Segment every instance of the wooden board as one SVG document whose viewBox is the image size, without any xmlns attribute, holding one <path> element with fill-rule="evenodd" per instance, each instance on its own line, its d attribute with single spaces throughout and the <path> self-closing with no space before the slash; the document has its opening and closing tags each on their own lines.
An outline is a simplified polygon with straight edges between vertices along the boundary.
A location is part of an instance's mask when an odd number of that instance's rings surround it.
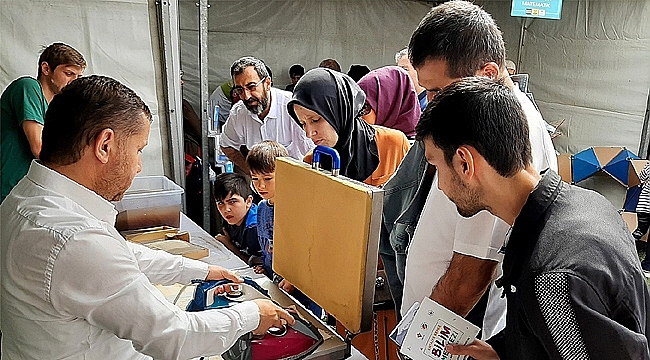
<svg viewBox="0 0 650 360">
<path fill-rule="evenodd" d="M 381 209 L 383 202 L 383 190 L 341 177 L 333 177 L 326 173 L 311 169 L 307 164 L 288 158 L 279 158 L 276 163 L 276 180 L 273 270 L 285 278 L 337 319 L 352 333 L 370 330 L 372 325 L 372 308 L 378 253 L 379 232 L 381 221 Z"/>
<path fill-rule="evenodd" d="M 199 259 L 209 256 L 209 250 L 200 246 L 181 240 L 163 240 L 159 241 L 149 242 L 143 244 L 143 245 L 155 250 L 163 250 L 171 254 L 176 255 L 181 255 L 185 257 L 198 260 Z"/>
</svg>

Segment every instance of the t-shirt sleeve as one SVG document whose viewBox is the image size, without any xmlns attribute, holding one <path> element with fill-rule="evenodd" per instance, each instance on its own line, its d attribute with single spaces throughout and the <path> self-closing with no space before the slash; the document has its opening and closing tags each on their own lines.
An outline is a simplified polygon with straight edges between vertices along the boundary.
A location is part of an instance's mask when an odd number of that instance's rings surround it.
<svg viewBox="0 0 650 360">
<path fill-rule="evenodd" d="M 458 214 L 459 219 L 457 223 L 454 244 L 454 252 L 482 259 L 500 261 L 503 259 L 503 255 L 499 251 L 503 245 L 510 225 L 486 211 L 482 211 L 469 218 L 464 218 Z"/>
<path fill-rule="evenodd" d="M 45 108 L 43 105 L 40 87 L 37 82 L 29 81 L 22 81 L 18 87 L 12 92 L 11 101 L 20 126 L 26 120 L 35 121 L 42 125 L 44 124 Z"/>
<path fill-rule="evenodd" d="M 223 132 L 220 138 L 221 146 L 224 147 L 230 147 L 235 149 L 239 151 L 240 146 L 244 144 L 243 133 L 241 135 L 238 129 L 240 126 L 237 112 L 232 109 L 230 114 L 223 127 Z"/>
</svg>

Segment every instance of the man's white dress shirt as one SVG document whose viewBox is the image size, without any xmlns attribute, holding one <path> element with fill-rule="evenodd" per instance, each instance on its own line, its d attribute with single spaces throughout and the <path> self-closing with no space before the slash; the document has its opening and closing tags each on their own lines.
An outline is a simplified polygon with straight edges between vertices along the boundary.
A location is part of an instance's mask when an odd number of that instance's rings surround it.
<svg viewBox="0 0 650 360">
<path fill-rule="evenodd" d="M 482 211 L 470 218 L 465 218 L 458 214 L 456 206 L 444 194 L 438 187 L 436 174 L 412 239 L 408 247 L 405 274 L 401 313 L 404 314 L 413 304 L 429 296 L 439 280 L 446 272 L 454 252 L 482 259 L 501 261 L 504 256 L 498 252 L 504 243 L 509 226 L 505 222 L 486 211 Z M 515 86 L 514 91 L 527 118 L 533 166 L 539 171 L 550 168 L 557 172 L 557 156 L 543 119 L 527 96 Z M 502 292 L 492 283 L 482 330 L 482 338 L 487 339 L 501 330 L 505 325 L 506 300 L 500 296 Z M 500 265 L 497 276 L 501 275 Z"/>
<path fill-rule="evenodd" d="M 289 156 L 302 161 L 304 157 L 315 145 L 306 135 L 305 131 L 292 119 L 287 110 L 287 104 L 291 99 L 291 92 L 280 90 L 272 87 L 270 91 L 270 107 L 269 112 L 264 119 L 260 120 L 258 116 L 249 112 L 242 100 L 233 105 L 229 116 L 224 126 L 220 141 L 222 147 L 230 147 L 239 151 L 241 146 L 245 145 L 249 150 L 256 144 L 264 140 L 274 140 L 287 148 Z"/>
<path fill-rule="evenodd" d="M 255 329 L 259 323 L 259 310 L 255 303 L 243 303 L 228 309 L 188 313 L 169 303 L 152 284 L 188 283 L 193 279 L 205 279 L 209 266 L 202 262 L 168 254 L 125 241 L 114 227 L 116 212 L 113 205 L 85 187 L 33 160 L 27 176 L 21 180 L 0 206 L 2 223 L 0 260 L 2 269 L 1 297 L 2 329 L 2 357 L 9 359 L 185 359 L 224 352 L 242 335 Z"/>
</svg>

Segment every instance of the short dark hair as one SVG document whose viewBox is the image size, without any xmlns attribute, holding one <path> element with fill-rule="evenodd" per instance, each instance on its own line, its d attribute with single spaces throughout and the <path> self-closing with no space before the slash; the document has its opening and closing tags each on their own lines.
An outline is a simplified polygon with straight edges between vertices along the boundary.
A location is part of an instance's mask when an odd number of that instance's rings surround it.
<svg viewBox="0 0 650 360">
<path fill-rule="evenodd" d="M 267 174 L 275 171 L 277 157 L 284 157 L 289 156 L 286 148 L 282 145 L 274 141 L 269 140 L 265 140 L 253 146 L 246 157 L 246 162 L 252 174 L 255 173 Z"/>
<path fill-rule="evenodd" d="M 54 43 L 44 48 L 40 55 L 38 63 L 38 78 L 40 78 L 42 74 L 41 63 L 47 62 L 52 71 L 59 65 L 76 65 L 82 68 L 82 70 L 86 68 L 86 62 L 82 54 L 72 47 L 63 43 Z"/>
<path fill-rule="evenodd" d="M 262 79 L 265 77 L 271 77 L 270 70 L 263 61 L 257 58 L 250 56 L 246 56 L 237 60 L 232 64 L 231 69 L 231 77 L 234 79 L 235 76 L 243 73 L 247 67 L 252 66 L 254 67 L 257 73 L 259 78 Z"/>
<path fill-rule="evenodd" d="M 336 71 L 341 72 L 341 68 L 339 63 L 334 59 L 330 58 L 326 59 L 325 59 L 320 62 L 319 67 L 328 68 Z"/>
<path fill-rule="evenodd" d="M 75 80 L 65 87 L 60 94 L 55 95 L 46 112 L 42 137 L 42 146 L 40 158 L 45 164 L 67 165 L 77 162 L 81 157 L 85 148 L 90 145 L 102 131 L 109 128 L 114 130 L 120 139 L 128 137 L 142 130 L 146 124 L 143 120 L 152 121 L 151 113 L 148 107 L 134 91 L 114 79 L 103 76 L 93 75 Z"/>
<path fill-rule="evenodd" d="M 447 64 L 447 75 L 452 78 L 472 76 L 484 65 L 489 62 L 495 62 L 502 70 L 505 60 L 505 45 L 500 31 L 492 17 L 480 7 L 467 1 L 448 1 L 431 9 L 429 13 L 423 18 L 411 37 L 409 45 L 409 57 L 414 67 L 420 67 L 428 60 L 445 60 Z"/>
<path fill-rule="evenodd" d="M 508 177 L 525 168 L 531 161 L 531 148 L 526 117 L 514 92 L 501 81 L 497 81 L 482 77 L 468 77 L 453 83 L 438 93 L 428 105 L 416 128 L 417 140 L 431 139 L 435 145 L 443 151 L 447 163 L 451 165 L 454 154 L 460 146 L 467 145 L 474 147 L 501 176 Z"/>
<path fill-rule="evenodd" d="M 296 75 L 303 76 L 305 73 L 305 69 L 302 65 L 298 64 L 295 64 L 291 66 L 289 70 L 289 76 L 292 77 Z"/>
<path fill-rule="evenodd" d="M 229 194 L 241 196 L 245 200 L 250 196 L 252 196 L 252 190 L 248 181 L 245 176 L 237 173 L 224 173 L 216 176 L 213 187 L 213 191 L 214 197 L 217 202 L 223 201 Z"/>
</svg>

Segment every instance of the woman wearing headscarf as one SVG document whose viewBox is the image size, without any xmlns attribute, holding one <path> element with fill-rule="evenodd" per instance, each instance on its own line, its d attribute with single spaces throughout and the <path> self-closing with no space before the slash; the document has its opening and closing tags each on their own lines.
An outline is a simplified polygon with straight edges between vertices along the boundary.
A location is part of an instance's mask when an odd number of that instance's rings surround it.
<svg viewBox="0 0 650 360">
<path fill-rule="evenodd" d="M 370 125 L 361 118 L 367 111 L 365 104 L 366 96 L 359 86 L 348 75 L 323 68 L 315 68 L 306 73 L 296 85 L 292 99 L 287 105 L 289 114 L 306 131 L 306 135 L 317 145 L 332 147 L 338 151 L 341 163 L 340 174 L 373 186 L 382 186 L 395 171 L 408 150 L 409 144 L 404 134 L 399 131 L 380 126 Z M 305 157 L 305 162 L 311 162 L 311 153 Z"/>
<path fill-rule="evenodd" d="M 415 136 L 415 127 L 419 120 L 421 112 L 419 103 L 414 84 L 407 72 L 398 66 L 387 66 L 371 71 L 358 81 L 359 85 L 366 95 L 366 101 L 373 110 L 363 118 L 369 123 L 383 126 L 401 131 L 411 138 Z"/>
</svg>

